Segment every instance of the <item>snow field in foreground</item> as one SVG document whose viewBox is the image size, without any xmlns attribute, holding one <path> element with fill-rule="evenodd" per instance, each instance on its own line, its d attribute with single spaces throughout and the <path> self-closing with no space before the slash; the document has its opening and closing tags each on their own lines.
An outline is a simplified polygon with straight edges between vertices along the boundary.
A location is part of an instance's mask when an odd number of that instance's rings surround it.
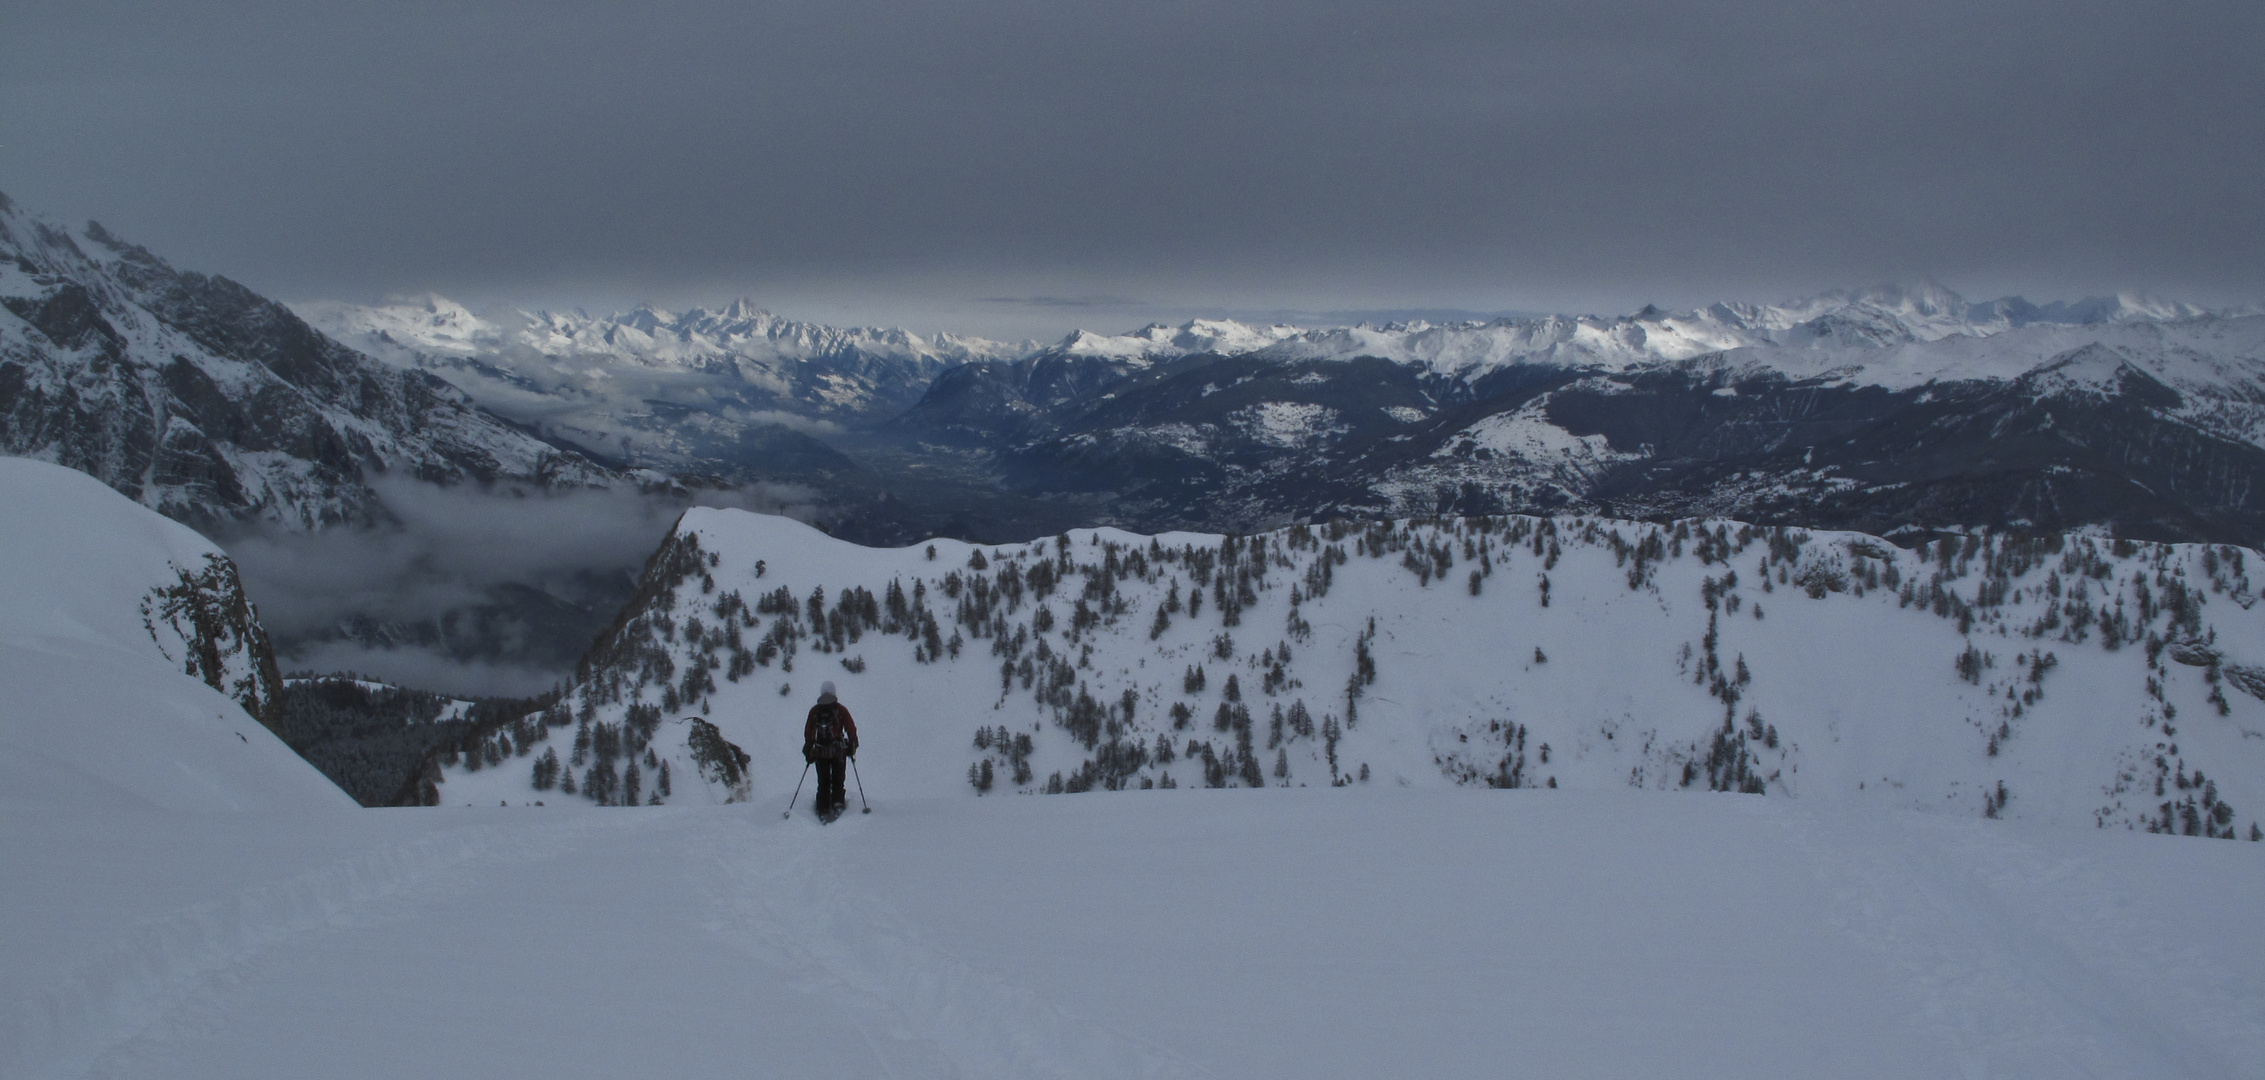
<svg viewBox="0 0 2265 1080">
<path fill-rule="evenodd" d="M 12 1077 L 781 1076 L 2245 1076 L 2265 1068 L 2265 948 L 2244 900 L 2265 888 L 2257 847 L 1717 794 L 1641 792 L 1316 790 L 1125 792 L 1078 799 L 894 800 L 828 827 L 778 817 L 777 804 L 529 814 L 515 809 L 376 811 L 336 818 L 75 811 L 0 820 L 0 860 L 13 869 L 0 916 L 42 934 L 13 936 L 0 976 L 0 1073 Z"/>
</svg>

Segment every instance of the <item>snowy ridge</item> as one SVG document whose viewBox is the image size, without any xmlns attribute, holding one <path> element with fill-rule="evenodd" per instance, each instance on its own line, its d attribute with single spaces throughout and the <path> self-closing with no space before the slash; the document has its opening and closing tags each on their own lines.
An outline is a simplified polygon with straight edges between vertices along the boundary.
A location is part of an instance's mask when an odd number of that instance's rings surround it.
<svg viewBox="0 0 2265 1080">
<path fill-rule="evenodd" d="M 1157 322 L 1129 334 L 1107 335 L 1081 330 L 1069 335 L 1053 349 L 1066 356 L 1143 362 L 1204 352 L 1231 355 L 1257 351 L 1307 333 L 1299 328 L 1283 324 L 1261 327 L 1230 320 L 1196 319 L 1175 327 Z"/>
<path fill-rule="evenodd" d="M 1344 785 L 1714 789 L 2088 827 L 2250 836 L 2265 798 L 2265 626 L 2245 549 L 2119 542 L 2088 536 L 1954 538 L 1905 552 L 1872 537 L 1694 521 L 1666 526 L 1591 518 L 1491 518 L 1281 530 L 1244 538 L 1086 530 L 1027 545 L 984 548 L 948 541 L 893 551 L 856 548 L 789 521 L 733 511 L 692 510 L 650 565 L 638 599 L 588 659 L 564 703 L 448 768 L 443 803 L 533 802 L 536 763 L 604 801 L 653 801 L 665 773 L 669 800 L 721 801 L 733 795 L 696 782 L 676 716 L 701 712 L 755 757 L 752 798 L 773 801 L 790 791 L 802 716 L 818 680 L 836 681 L 865 733 L 864 775 L 894 792 Z"/>
<path fill-rule="evenodd" d="M 82 473 L 21 458 L 0 458 L 0 499 L 10 510 L 0 521 L 0 685 L 0 801 L 37 805 L 107 805 L 172 811 L 305 810 L 354 805 L 245 710 L 265 707 L 278 687 L 273 657 L 222 553 L 192 531 L 133 504 Z"/>
</svg>

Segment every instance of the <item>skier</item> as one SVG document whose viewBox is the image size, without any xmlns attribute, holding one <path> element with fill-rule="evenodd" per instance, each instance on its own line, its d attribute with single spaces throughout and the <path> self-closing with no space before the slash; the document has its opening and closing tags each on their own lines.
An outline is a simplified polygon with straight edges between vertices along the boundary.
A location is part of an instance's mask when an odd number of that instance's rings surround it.
<svg viewBox="0 0 2265 1080">
<path fill-rule="evenodd" d="M 805 726 L 804 754 L 807 761 L 816 765 L 819 779 L 816 797 L 816 811 L 821 818 L 830 821 L 846 809 L 846 759 L 855 755 L 859 744 L 855 724 L 848 710 L 837 700 L 835 684 L 823 682 L 817 702 L 809 711 Z"/>
</svg>

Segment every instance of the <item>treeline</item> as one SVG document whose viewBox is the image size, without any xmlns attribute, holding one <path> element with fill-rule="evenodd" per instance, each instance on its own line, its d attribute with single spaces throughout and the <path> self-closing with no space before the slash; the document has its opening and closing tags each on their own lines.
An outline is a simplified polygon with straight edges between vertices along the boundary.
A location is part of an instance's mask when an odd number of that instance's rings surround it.
<svg viewBox="0 0 2265 1080">
<path fill-rule="evenodd" d="M 475 699 L 458 709 L 459 701 L 435 693 L 368 682 L 351 675 L 286 680 L 276 700 L 277 733 L 287 744 L 364 807 L 431 805 L 436 803 L 440 759 L 479 745 L 497 730 L 546 705 L 546 699 Z"/>
</svg>

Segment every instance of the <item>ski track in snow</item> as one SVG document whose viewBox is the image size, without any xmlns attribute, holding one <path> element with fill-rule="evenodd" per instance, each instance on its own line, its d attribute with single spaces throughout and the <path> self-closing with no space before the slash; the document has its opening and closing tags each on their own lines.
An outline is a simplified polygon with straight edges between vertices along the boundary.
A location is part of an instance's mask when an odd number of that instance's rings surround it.
<svg viewBox="0 0 2265 1080">
<path fill-rule="evenodd" d="M 1213 1075 L 1154 1045 L 1073 1015 L 981 967 L 966 962 L 926 942 L 912 926 L 880 900 L 853 892 L 842 883 L 837 857 L 819 828 L 801 819 L 754 835 L 718 826 L 697 842 L 717 878 L 709 884 L 719 915 L 706 928 L 731 944 L 800 974 L 808 993 L 836 999 L 848 1010 L 877 1012 L 889 1018 L 891 1037 L 925 1043 L 941 1056 L 951 1075 L 974 1077 L 1136 1077 L 1152 1080 Z M 830 828 L 840 833 L 861 827 L 847 818 Z"/>
<path fill-rule="evenodd" d="M 1212 1075 L 1158 1047 L 1068 1013 L 1020 987 L 932 946 L 884 903 L 844 887 L 821 829 L 804 819 L 765 826 L 734 813 L 689 823 L 684 814 L 576 812 L 495 825 L 458 827 L 381 845 L 314 870 L 139 920 L 133 931 L 49 990 L 21 1000 L 0 1030 L 8 1077 L 53 1078 L 111 1075 L 165 1075 L 174 1046 L 227 1029 L 245 1007 L 244 990 L 272 974 L 261 963 L 306 947 L 311 939 L 419 919 L 436 900 L 512 883 L 516 867 L 563 860 L 604 861 L 622 842 L 664 846 L 683 871 L 641 889 L 655 912 L 699 898 L 686 920 L 784 978 L 860 1030 L 881 1076 L 1172 1078 Z M 837 824 L 832 840 L 856 825 Z"/>
<path fill-rule="evenodd" d="M 2047 852 L 2006 830 L 1902 814 L 1893 823 L 1821 818 L 1814 810 L 1779 802 L 1746 810 L 1781 826 L 1839 902 L 1831 920 L 1900 974 L 1914 1007 L 1914 1025 L 1939 1032 L 1969 1078 L 2042 1075 L 2076 1076 L 2225 1077 L 2247 1075 L 2265 1058 L 2265 1019 L 2254 1012 L 2258 993 L 2200 949 L 2142 933 L 2133 898 L 2089 859 Z"/>
<path fill-rule="evenodd" d="M 659 820 L 607 820 L 615 815 L 574 814 L 531 827 L 521 824 L 462 827 L 391 843 L 309 872 L 247 888 L 226 899 L 206 901 L 139 920 L 135 930 L 50 990 L 24 999 L 0 1025 L 0 1045 L 9 1046 L 7 1076 L 74 1077 L 99 1071 L 104 1058 L 133 1051 L 135 1042 L 176 1036 L 179 1021 L 200 1011 L 248 964 L 309 937 L 414 917 L 417 902 L 492 874 L 496 867 L 559 857 L 593 833 L 651 829 Z"/>
<path fill-rule="evenodd" d="M 465 824 L 463 811 L 388 811 L 360 852 L 202 902 L 158 908 L 86 961 L 0 1019 L 0 1077 L 286 1076 L 329 1053 L 331 1014 L 356 1016 L 363 1054 L 338 1076 L 414 1074 L 418 1052 L 477 1076 L 506 1061 L 534 1076 L 613 1075 L 617 1067 L 543 1035 L 547 1055 L 523 1060 L 487 1041 L 511 1013 L 496 1009 L 499 988 L 602 1042 L 656 1048 L 652 1018 L 694 1009 L 729 1017 L 774 1016 L 789 1036 L 693 1022 L 696 1044 L 662 1046 L 690 1065 L 750 1066 L 757 1073 L 891 1076 L 1160 1078 L 1214 1076 L 1222 1054 L 1322 1063 L 1314 1047 L 1265 1047 L 1288 1034 L 1263 1024 L 1222 1042 L 1187 1027 L 1184 1003 L 1140 1005 L 1104 987 L 1062 993 L 955 950 L 987 939 L 954 924 L 1012 925 L 1020 916 L 928 904 L 907 842 L 982 835 L 1039 852 L 1108 835 L 1149 837 L 1154 850 L 1125 857 L 1247 858 L 1236 837 L 1277 835 L 1292 817 L 1267 802 L 1214 800 L 1223 827 L 1205 847 L 1185 849 L 1191 818 L 1180 801 L 1092 794 L 1066 820 L 969 802 L 967 820 L 849 816 L 829 828 L 757 807 L 513 813 L 495 824 Z M 1904 812 L 1854 813 L 1762 798 L 1645 794 L 1418 797 L 1310 794 L 1316 808 L 1356 799 L 1406 825 L 1409 844 L 1452 858 L 1494 848 L 1545 876 L 1638 886 L 1607 901 L 1631 929 L 1658 920 L 1715 926 L 1730 938 L 1669 961 L 1592 941 L 1568 947 L 1532 928 L 1464 941 L 1447 953 L 1494 967 L 1537 945 L 1625 967 L 1624 979 L 1725 978 L 1719 994 L 1752 1008 L 1756 1029 L 1695 1043 L 1750 1058 L 1776 1038 L 1795 1059 L 1837 1042 L 1780 1028 L 1798 1016 L 1912 1041 L 1904 1066 L 1952 1063 L 1966 1076 L 2252 1077 L 2265 1060 L 2265 984 L 2242 964 L 2256 952 L 2163 898 L 2196 895 L 2205 912 L 2254 883 L 2246 849 L 2160 837 L 2076 834 Z M 1077 922 L 1039 923 L 1023 958 L 1052 956 L 1099 979 L 1131 955 L 1218 941 L 1236 909 L 1276 907 L 1308 936 L 1332 940 L 1328 912 L 1362 906 L 1369 875 L 1299 876 L 1328 845 L 1314 837 L 1255 870 L 1283 890 L 1154 927 L 1097 951 Z M 1341 995 L 1360 1004 L 1356 1044 L 1383 1055 L 1404 1032 L 1382 987 L 1324 987 L 1286 984 L 1264 1008 L 1310 1010 Z M 1528 1048 L 1479 1032 L 1445 1058 L 1491 1044 L 1563 1063 L 1604 1033 L 1584 1027 Z M 1695 863 L 1651 867 L 1659 852 L 1630 838 L 1655 829 L 1723 848 Z M 1769 1012 L 1809 971 L 1841 971 L 1820 1014 Z M 1676 1029 L 1712 1014 L 1698 1006 L 1627 1034 L 1658 1064 Z M 1655 885 L 1705 864 L 1765 882 L 1688 882 L 1696 891 L 1645 888 L 1626 875 L 1648 865 Z M 387 993 L 429 997 L 450 1026 L 419 1039 L 420 1014 L 369 1008 Z M 1476 885 L 1489 881 L 1419 855 L 1389 876 Z M 1435 902 L 1526 905 L 1562 892 L 1553 885 L 1503 897 L 1468 891 Z M 1698 988 L 1627 985 L 1622 1011 Z M 240 832 L 252 844 L 306 839 L 277 820 Z M 1589 813 L 1599 815 L 1593 849 L 1557 834 Z M 1177 1032 L 1181 1052 L 1129 1033 L 1124 1025 Z M 1043 862 L 998 894 L 1046 889 Z M 336 986 L 378 986 L 379 997 L 323 1001 Z M 1564 1009 L 1533 986 L 1514 1000 L 1545 1013 Z M 1579 937 L 1586 923 L 1544 910 L 1535 919 Z M 368 960 L 406 945 L 432 952 L 399 965 Z M 1814 879 L 1817 889 L 1770 890 L 1767 877 Z M 1131 817 L 1096 833 L 1089 826 L 1104 809 Z M 1566 990 L 1578 997 L 1616 984 L 1602 976 Z M 623 944 L 652 963 L 620 968 Z M 1264 945 L 1235 962 L 1268 968 Z M 551 968 L 524 968 L 528 953 L 549 953 Z"/>
</svg>

